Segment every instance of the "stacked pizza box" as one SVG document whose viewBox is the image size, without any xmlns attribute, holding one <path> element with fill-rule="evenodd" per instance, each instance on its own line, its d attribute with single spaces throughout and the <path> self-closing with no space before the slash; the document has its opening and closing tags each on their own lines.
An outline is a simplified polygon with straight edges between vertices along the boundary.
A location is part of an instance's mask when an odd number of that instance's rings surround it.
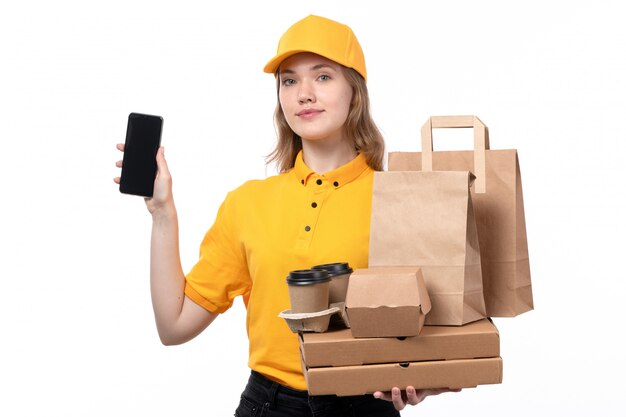
<svg viewBox="0 0 626 417">
<path fill-rule="evenodd" d="M 340 396 L 357 395 L 379 391 L 389 391 L 392 387 L 439 388 L 461 388 L 500 383 L 502 379 L 502 361 L 500 357 L 499 333 L 490 319 L 486 318 L 460 326 L 423 326 L 431 306 L 420 268 L 382 268 L 358 269 L 350 276 L 345 305 L 347 320 L 346 326 L 333 326 L 324 332 L 299 332 L 299 338 L 302 362 L 310 395 L 336 394 Z"/>
</svg>

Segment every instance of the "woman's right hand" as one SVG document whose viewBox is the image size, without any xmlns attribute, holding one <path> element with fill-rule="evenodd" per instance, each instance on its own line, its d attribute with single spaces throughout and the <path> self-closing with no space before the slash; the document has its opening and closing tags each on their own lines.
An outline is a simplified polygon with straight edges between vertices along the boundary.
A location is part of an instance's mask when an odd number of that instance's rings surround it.
<svg viewBox="0 0 626 417">
<path fill-rule="evenodd" d="M 153 197 L 145 197 L 146 206 L 153 217 L 172 210 L 174 207 L 172 188 L 172 178 L 167 165 L 164 155 L 164 148 L 160 147 L 156 155 L 157 167 L 157 174 L 155 179 Z M 120 151 L 124 152 L 124 144 L 119 143 L 115 146 Z M 122 159 L 116 162 L 117 168 L 121 168 L 123 164 Z M 120 177 L 116 177 L 113 182 L 120 184 Z"/>
</svg>

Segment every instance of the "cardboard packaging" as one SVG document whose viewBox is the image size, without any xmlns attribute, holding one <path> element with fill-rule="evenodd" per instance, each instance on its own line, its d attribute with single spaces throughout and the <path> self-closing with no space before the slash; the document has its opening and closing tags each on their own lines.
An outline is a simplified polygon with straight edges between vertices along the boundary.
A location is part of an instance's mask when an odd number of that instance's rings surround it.
<svg viewBox="0 0 626 417">
<path fill-rule="evenodd" d="M 308 313 L 294 313 L 290 310 L 281 311 L 278 316 L 284 319 L 292 332 L 296 333 L 301 332 L 323 332 L 327 331 L 332 316 L 333 316 L 341 311 L 338 307 L 332 307 L 323 311 Z"/>
<path fill-rule="evenodd" d="M 339 311 L 331 316 L 330 323 L 330 327 L 337 329 L 349 328 L 350 326 L 347 316 L 345 305 L 345 301 L 343 302 L 331 303 L 329 308 L 337 308 Z"/>
<path fill-rule="evenodd" d="M 355 366 L 308 368 L 303 364 L 309 393 L 313 395 L 324 395 L 335 394 L 339 396 L 360 395 L 381 391 L 388 391 L 393 387 L 399 387 L 403 389 L 410 385 L 417 389 L 428 388 L 466 388 L 484 384 L 497 384 L 502 382 L 502 361 L 500 357 L 493 358 L 449 360 Z"/>
<path fill-rule="evenodd" d="M 500 341 L 499 332 L 490 319 L 484 319 L 462 326 L 425 326 L 418 336 L 403 338 L 354 338 L 350 329 L 342 329 L 313 334 L 303 334 L 299 335 L 300 350 L 306 367 L 346 366 L 371 364 L 409 362 L 496 357 L 500 356 Z"/>
<path fill-rule="evenodd" d="M 468 171 L 404 171 L 400 172 L 374 172 L 368 265 L 372 267 L 409 266 L 421 268 L 433 308 L 426 318 L 426 325 L 463 325 L 486 317 L 478 236 L 470 189 L 472 174 Z"/>
<path fill-rule="evenodd" d="M 486 315 L 490 317 L 507 317 L 519 315 L 534 308 L 532 290 L 519 158 L 516 149 L 502 150 L 490 150 L 488 129 L 477 116 L 431 116 L 422 127 L 422 152 L 388 152 L 388 171 L 472 171 L 477 177 L 471 190 L 476 220 L 480 250 Z M 474 145 L 472 150 L 460 151 L 433 151 L 432 130 L 438 128 L 473 128 Z"/>
<path fill-rule="evenodd" d="M 426 315 L 431 309 L 430 301 L 420 268 L 411 267 L 407 268 L 397 267 L 380 267 L 367 269 L 357 269 L 351 274 L 346 297 L 346 311 L 353 337 L 391 337 L 414 336 L 419 334 L 424 324 Z"/>
</svg>

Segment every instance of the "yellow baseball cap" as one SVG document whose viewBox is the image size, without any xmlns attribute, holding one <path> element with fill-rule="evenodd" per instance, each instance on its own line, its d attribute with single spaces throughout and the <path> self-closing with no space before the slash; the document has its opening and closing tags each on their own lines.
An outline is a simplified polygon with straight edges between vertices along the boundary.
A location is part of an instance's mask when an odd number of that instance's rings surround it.
<svg viewBox="0 0 626 417">
<path fill-rule="evenodd" d="M 354 33 L 348 26 L 320 16 L 310 15 L 291 26 L 281 37 L 277 49 L 277 54 L 264 66 L 264 73 L 275 73 L 282 62 L 287 58 L 301 52 L 311 52 L 322 56 L 347 67 L 354 69 L 367 80 L 367 73 L 362 49 Z"/>
</svg>

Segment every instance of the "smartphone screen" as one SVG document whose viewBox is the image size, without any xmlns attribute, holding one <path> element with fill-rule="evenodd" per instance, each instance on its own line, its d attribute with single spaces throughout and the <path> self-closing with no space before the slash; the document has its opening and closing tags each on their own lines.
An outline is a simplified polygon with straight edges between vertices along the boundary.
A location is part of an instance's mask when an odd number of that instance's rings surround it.
<svg viewBox="0 0 626 417">
<path fill-rule="evenodd" d="M 163 117 L 136 113 L 129 113 L 120 183 L 120 192 L 139 196 L 152 197 L 157 168 L 156 155 L 160 145 L 163 121 Z"/>
</svg>

